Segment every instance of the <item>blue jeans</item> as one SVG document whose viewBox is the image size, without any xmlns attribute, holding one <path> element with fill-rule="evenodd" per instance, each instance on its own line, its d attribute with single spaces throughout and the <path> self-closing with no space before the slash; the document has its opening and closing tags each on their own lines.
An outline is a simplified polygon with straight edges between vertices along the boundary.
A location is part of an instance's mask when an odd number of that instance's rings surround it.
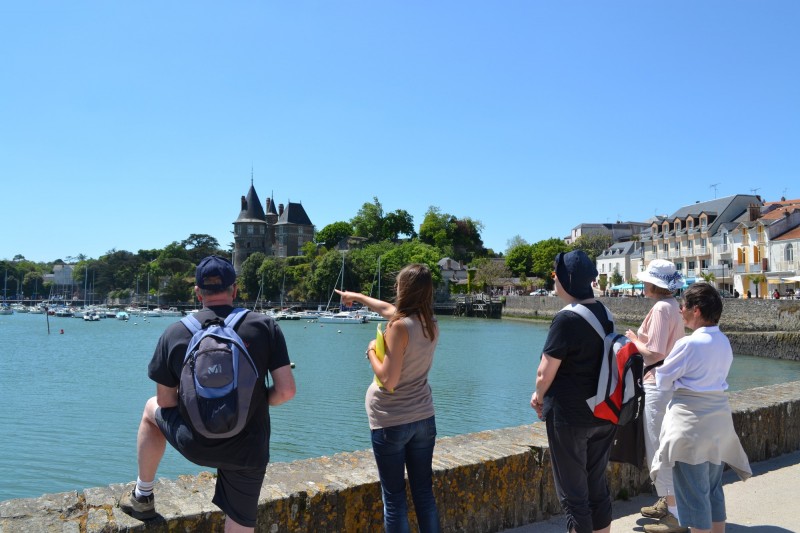
<svg viewBox="0 0 800 533">
<path fill-rule="evenodd" d="M 405 484 L 405 470 L 407 469 L 412 498 L 420 531 L 424 533 L 438 533 L 440 529 L 438 512 L 432 490 L 432 460 L 436 434 L 435 416 L 424 420 L 371 431 L 373 450 L 379 472 L 384 506 L 384 526 L 387 533 L 409 533 L 408 512 Z"/>
</svg>

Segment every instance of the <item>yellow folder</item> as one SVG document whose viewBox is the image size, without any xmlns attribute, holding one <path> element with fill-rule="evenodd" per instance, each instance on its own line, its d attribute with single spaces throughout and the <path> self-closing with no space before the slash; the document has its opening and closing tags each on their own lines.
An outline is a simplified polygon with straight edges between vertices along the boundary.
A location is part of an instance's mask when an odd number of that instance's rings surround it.
<svg viewBox="0 0 800 533">
<path fill-rule="evenodd" d="M 385 355 L 385 344 L 384 337 L 383 333 L 381 329 L 381 323 L 379 322 L 376 329 L 376 343 L 375 347 L 376 355 L 379 361 L 383 362 Z M 374 381 L 379 387 L 384 388 L 383 384 L 375 374 Z M 393 392 L 391 389 L 389 392 Z"/>
</svg>

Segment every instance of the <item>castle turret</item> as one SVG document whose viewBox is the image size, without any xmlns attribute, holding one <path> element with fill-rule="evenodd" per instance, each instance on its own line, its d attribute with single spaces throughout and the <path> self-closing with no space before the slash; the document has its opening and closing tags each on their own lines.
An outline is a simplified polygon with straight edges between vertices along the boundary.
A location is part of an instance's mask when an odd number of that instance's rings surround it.
<svg viewBox="0 0 800 533">
<path fill-rule="evenodd" d="M 234 223 L 234 269 L 239 273 L 243 262 L 253 253 L 258 252 L 264 253 L 267 230 L 266 216 L 254 187 L 251 181 L 251 186 L 246 196 L 242 197 L 241 210 L 238 217 Z"/>
</svg>

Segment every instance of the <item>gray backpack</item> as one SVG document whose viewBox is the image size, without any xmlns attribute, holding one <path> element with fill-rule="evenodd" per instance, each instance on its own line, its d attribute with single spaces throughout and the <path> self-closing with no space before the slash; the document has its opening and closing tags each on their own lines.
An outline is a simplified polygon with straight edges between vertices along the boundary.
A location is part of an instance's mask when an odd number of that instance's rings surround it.
<svg viewBox="0 0 800 533">
<path fill-rule="evenodd" d="M 235 308 L 222 323 L 218 321 L 206 322 L 206 328 L 193 316 L 187 316 L 180 320 L 193 335 L 186 352 L 180 378 L 179 399 L 185 418 L 195 431 L 205 437 L 213 439 L 233 437 L 241 431 L 247 422 L 251 401 L 258 379 L 258 371 L 244 343 L 235 330 L 236 326 L 247 313 L 247 309 Z"/>
</svg>

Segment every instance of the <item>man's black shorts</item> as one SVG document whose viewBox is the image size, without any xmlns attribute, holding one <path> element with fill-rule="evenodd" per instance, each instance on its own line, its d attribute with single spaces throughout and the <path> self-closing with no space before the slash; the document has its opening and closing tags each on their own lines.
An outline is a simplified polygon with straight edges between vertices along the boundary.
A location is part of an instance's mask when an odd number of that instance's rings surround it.
<svg viewBox="0 0 800 533">
<path fill-rule="evenodd" d="M 192 430 L 185 423 L 177 407 L 156 409 L 155 420 L 166 439 L 176 450 L 193 463 L 217 469 L 217 479 L 214 498 L 212 500 L 226 515 L 242 526 L 255 527 L 257 514 L 258 501 L 266 470 L 266 463 L 255 468 L 245 468 L 226 463 L 224 457 L 212 458 L 194 439 Z"/>
</svg>

